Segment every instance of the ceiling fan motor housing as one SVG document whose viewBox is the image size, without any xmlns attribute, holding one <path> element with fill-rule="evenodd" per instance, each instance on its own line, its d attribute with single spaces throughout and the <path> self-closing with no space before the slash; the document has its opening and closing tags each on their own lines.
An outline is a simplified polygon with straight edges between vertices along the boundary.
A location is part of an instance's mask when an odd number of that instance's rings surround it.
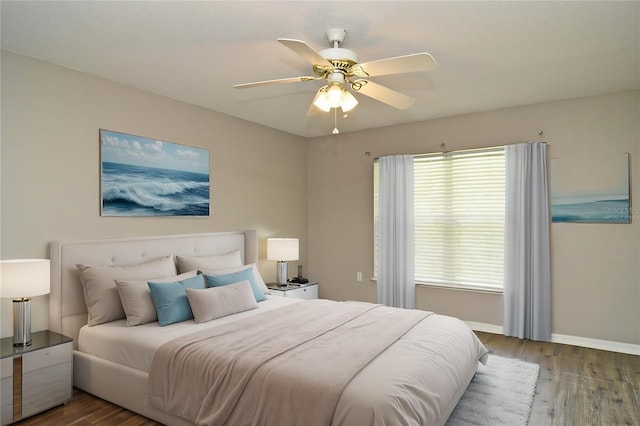
<svg viewBox="0 0 640 426">
<path fill-rule="evenodd" d="M 319 52 L 321 56 L 322 56 L 334 65 L 334 67 L 340 70 L 345 71 L 352 66 L 358 63 L 358 57 L 356 53 L 351 50 L 342 48 L 328 48 L 330 49 L 325 49 Z"/>
</svg>

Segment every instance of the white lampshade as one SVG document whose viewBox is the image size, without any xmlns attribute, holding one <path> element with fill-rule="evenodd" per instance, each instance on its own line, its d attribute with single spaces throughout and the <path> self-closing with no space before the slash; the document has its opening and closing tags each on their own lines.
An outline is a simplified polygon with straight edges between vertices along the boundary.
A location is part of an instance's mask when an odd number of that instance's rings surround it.
<svg viewBox="0 0 640 426">
<path fill-rule="evenodd" d="M 50 263 L 49 259 L 16 259 L 14 260 L 4 260 L 0 261 L 0 298 L 28 298 L 48 294 L 50 291 Z"/>
<path fill-rule="evenodd" d="M 344 91 L 342 87 L 336 84 L 330 86 L 326 93 L 326 98 L 328 103 L 332 108 L 336 108 L 341 106 L 343 102 L 344 98 Z"/>
<path fill-rule="evenodd" d="M 313 101 L 313 104 L 317 107 L 323 111 L 328 112 L 330 111 L 331 107 L 328 100 L 326 91 L 327 93 L 328 86 L 324 86 L 317 92 L 316 96 Z"/>
<path fill-rule="evenodd" d="M 299 240 L 296 238 L 267 238 L 267 259 L 277 261 L 294 261 L 299 259 Z"/>
<path fill-rule="evenodd" d="M 345 90 L 345 94 L 344 99 L 341 106 L 343 112 L 347 112 L 353 109 L 358 103 L 357 99 L 349 92 Z"/>
</svg>

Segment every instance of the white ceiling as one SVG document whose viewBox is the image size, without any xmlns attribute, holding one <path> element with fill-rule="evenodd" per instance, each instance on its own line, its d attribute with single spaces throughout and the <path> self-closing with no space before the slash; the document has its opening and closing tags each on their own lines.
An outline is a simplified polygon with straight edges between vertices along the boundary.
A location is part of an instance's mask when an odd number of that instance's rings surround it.
<svg viewBox="0 0 640 426">
<path fill-rule="evenodd" d="M 329 47 L 324 34 L 328 27 L 343 27 L 349 32 L 343 47 L 356 51 L 361 62 L 426 51 L 432 54 L 440 66 L 434 71 L 378 77 L 371 80 L 418 99 L 409 110 L 400 111 L 356 93 L 360 103 L 347 119 L 337 118 L 341 133 L 434 118 L 640 88 L 640 2 L 559 1 L 553 2 L 523 1 L 418 1 L 402 2 L 300 1 L 296 2 L 196 1 L 1 1 L 1 48 L 43 60 L 298 135 L 310 137 L 330 134 L 333 127 L 333 112 L 307 116 L 308 107 L 321 82 L 315 81 L 236 90 L 232 84 L 313 74 L 309 63 L 276 41 L 277 37 L 299 39 L 319 50 Z"/>
</svg>

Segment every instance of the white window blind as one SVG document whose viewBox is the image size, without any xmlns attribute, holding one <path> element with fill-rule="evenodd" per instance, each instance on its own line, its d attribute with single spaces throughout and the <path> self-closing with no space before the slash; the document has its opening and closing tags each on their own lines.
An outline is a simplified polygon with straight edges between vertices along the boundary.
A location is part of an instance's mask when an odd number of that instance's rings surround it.
<svg viewBox="0 0 640 426">
<path fill-rule="evenodd" d="M 415 238 L 415 279 L 417 283 L 489 290 L 501 290 L 503 283 L 505 192 L 504 148 L 500 148 L 464 151 L 416 156 L 414 160 Z M 374 213 L 376 228 L 376 248 L 377 244 L 377 161 L 374 165 Z"/>
</svg>

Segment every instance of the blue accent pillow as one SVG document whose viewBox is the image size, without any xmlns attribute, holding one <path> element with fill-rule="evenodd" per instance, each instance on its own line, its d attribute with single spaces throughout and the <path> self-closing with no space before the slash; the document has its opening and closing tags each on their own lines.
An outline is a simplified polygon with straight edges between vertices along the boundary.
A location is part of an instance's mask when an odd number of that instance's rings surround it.
<svg viewBox="0 0 640 426">
<path fill-rule="evenodd" d="M 247 269 L 231 273 L 218 275 L 205 275 L 207 287 L 219 287 L 245 281 L 249 281 L 252 291 L 257 302 L 266 300 L 266 296 L 257 283 L 255 277 L 253 267 L 249 266 Z"/>
<path fill-rule="evenodd" d="M 184 321 L 195 318 L 194 317 L 184 288 L 197 289 L 205 289 L 206 285 L 202 275 L 197 275 L 194 277 L 175 282 L 147 282 L 155 306 L 159 323 L 162 326 Z"/>
</svg>

